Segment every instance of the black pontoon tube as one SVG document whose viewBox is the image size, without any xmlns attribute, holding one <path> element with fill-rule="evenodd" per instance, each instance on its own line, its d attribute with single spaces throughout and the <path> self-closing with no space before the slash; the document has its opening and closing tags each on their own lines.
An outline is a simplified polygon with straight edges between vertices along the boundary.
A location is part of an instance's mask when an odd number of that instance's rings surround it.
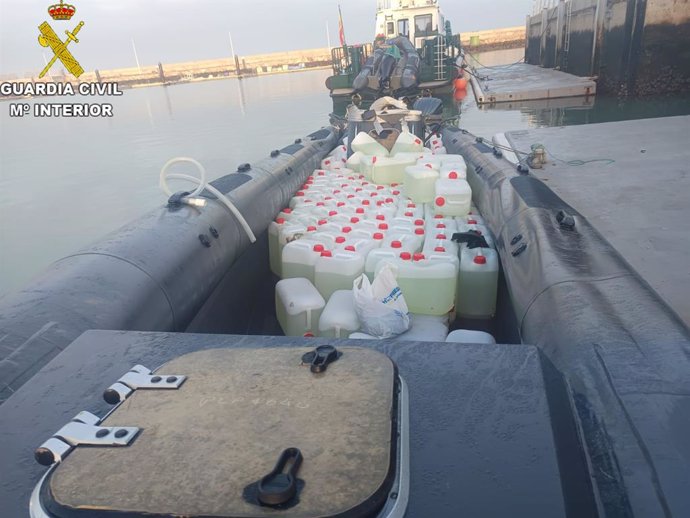
<svg viewBox="0 0 690 518">
<path fill-rule="evenodd" d="M 493 154 L 493 149 L 455 128 L 443 129 L 443 141 L 449 153 L 461 153 L 466 159 L 473 198 L 495 237 L 523 342 L 539 346 L 567 378 L 572 391 L 591 470 L 593 493 L 601 517 L 684 517 L 690 508 L 690 330 L 590 223 L 534 176 L 519 174 L 513 164 Z"/>
<path fill-rule="evenodd" d="M 249 237 L 223 204 L 211 202 L 201 209 L 184 205 L 176 210 L 165 208 L 155 210 L 115 232 L 96 245 L 57 261 L 23 290 L 0 299 L 0 400 L 4 400 L 52 358 L 83 332 L 90 329 L 157 331 L 184 331 L 222 280 L 235 261 L 249 246 Z M 341 135 L 340 129 L 328 128 L 316 132 L 245 170 L 219 178 L 211 184 L 225 194 L 243 215 L 257 236 L 263 234 L 272 220 L 337 143 Z"/>
</svg>

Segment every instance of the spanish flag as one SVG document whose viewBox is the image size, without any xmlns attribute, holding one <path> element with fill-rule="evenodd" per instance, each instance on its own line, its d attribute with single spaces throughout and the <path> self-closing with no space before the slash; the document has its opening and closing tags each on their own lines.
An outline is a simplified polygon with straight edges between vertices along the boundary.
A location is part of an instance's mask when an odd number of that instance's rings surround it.
<svg viewBox="0 0 690 518">
<path fill-rule="evenodd" d="M 343 22 L 341 9 L 340 5 L 338 5 L 339 11 L 339 31 L 340 43 L 342 47 L 345 47 L 346 45 L 345 35 Z"/>
</svg>

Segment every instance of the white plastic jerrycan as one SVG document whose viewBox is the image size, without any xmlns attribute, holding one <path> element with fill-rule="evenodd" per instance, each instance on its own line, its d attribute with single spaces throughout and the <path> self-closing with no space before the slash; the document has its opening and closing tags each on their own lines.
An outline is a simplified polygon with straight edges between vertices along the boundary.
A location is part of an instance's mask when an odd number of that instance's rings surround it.
<svg viewBox="0 0 690 518">
<path fill-rule="evenodd" d="M 354 280 L 362 274 L 364 270 L 364 257 L 360 254 L 343 251 L 334 252 L 324 251 L 318 259 L 315 265 L 315 285 L 320 294 L 327 300 L 336 291 L 345 289 L 352 289 Z"/>
<path fill-rule="evenodd" d="M 283 249 L 282 254 L 282 279 L 295 278 L 305 278 L 314 284 L 314 270 L 316 262 L 326 248 L 323 243 L 310 239 L 301 239 L 287 244 Z"/>
<path fill-rule="evenodd" d="M 408 131 L 403 131 L 398 137 L 391 150 L 391 156 L 397 156 L 398 153 L 419 153 L 423 148 L 423 141 L 418 137 Z"/>
<path fill-rule="evenodd" d="M 451 311 L 455 303 L 455 294 L 458 274 L 455 265 L 449 261 L 428 261 L 423 254 L 415 254 L 410 258 L 410 253 L 402 253 L 399 259 L 395 262 L 396 278 L 407 303 L 410 312 L 427 315 L 446 315 Z M 387 261 L 381 261 L 376 268 L 378 272 Z"/>
<path fill-rule="evenodd" d="M 478 248 L 470 249 L 464 247 L 461 251 L 460 270 L 458 278 L 458 298 L 456 309 L 458 316 L 466 318 L 490 318 L 495 314 L 497 293 L 499 266 L 498 254 L 495 250 L 488 248 Z"/>
<path fill-rule="evenodd" d="M 472 191 L 467 181 L 462 179 L 438 179 L 435 184 L 435 195 L 434 202 L 436 214 L 440 214 L 446 217 L 455 217 L 467 215 L 471 209 Z"/>
<path fill-rule="evenodd" d="M 381 144 L 368 134 L 364 132 L 359 132 L 353 140 L 351 146 L 353 152 L 361 152 L 366 155 L 373 156 L 378 156 L 385 157 L 389 156 L 389 151 Z"/>
<path fill-rule="evenodd" d="M 277 320 L 286 336 L 317 336 L 320 315 L 325 306 L 325 301 L 310 281 L 303 278 L 294 278 L 279 281 L 276 286 L 275 299 Z"/>
<path fill-rule="evenodd" d="M 478 344 L 492 345 L 497 343 L 491 334 L 485 332 L 472 330 L 457 330 L 452 332 L 447 336 L 446 341 L 448 343 Z"/>
<path fill-rule="evenodd" d="M 331 338 L 345 338 L 360 329 L 360 323 L 355 310 L 353 294 L 352 290 L 337 290 L 329 299 L 319 319 L 319 336 Z"/>
<path fill-rule="evenodd" d="M 434 199 L 435 191 L 435 184 L 439 177 L 439 173 L 437 170 L 422 166 L 406 167 L 405 175 L 404 191 L 407 196 L 416 203 L 421 204 L 430 202 Z M 423 216 L 423 206 L 420 207 L 422 214 L 419 216 Z"/>
</svg>

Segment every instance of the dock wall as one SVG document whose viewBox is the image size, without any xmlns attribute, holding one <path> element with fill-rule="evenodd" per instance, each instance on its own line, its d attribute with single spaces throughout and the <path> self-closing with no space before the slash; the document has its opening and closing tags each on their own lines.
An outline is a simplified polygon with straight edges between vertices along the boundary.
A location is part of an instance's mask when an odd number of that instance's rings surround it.
<svg viewBox="0 0 690 518">
<path fill-rule="evenodd" d="M 525 46 L 526 30 L 524 26 L 513 27 L 498 29 L 461 33 L 461 44 L 471 50 L 485 50 L 509 48 L 519 48 Z"/>
<path fill-rule="evenodd" d="M 267 74 L 312 68 L 331 67 L 330 52 L 328 48 L 311 49 L 236 57 L 236 60 L 226 58 L 189 62 L 149 65 L 137 67 L 107 70 L 96 70 L 82 74 L 78 81 L 71 76 L 64 77 L 56 75 L 46 76 L 42 79 L 37 79 L 38 71 L 35 76 L 18 79 L 11 77 L 5 79 L 29 82 L 51 81 L 71 82 L 118 82 L 122 87 L 173 83 L 217 78 Z"/>
<path fill-rule="evenodd" d="M 597 77 L 599 90 L 620 95 L 647 95 L 661 93 L 685 92 L 690 90 L 690 0 L 561 0 L 557 5 L 527 18 L 526 29 L 526 62 L 550 68 L 557 68 L 576 75 Z"/>
</svg>

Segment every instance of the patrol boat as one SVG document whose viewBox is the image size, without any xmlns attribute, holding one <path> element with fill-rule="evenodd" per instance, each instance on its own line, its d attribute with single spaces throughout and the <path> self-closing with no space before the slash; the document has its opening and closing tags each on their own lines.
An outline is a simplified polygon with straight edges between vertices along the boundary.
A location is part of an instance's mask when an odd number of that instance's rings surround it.
<svg viewBox="0 0 690 518">
<path fill-rule="evenodd" d="M 519 516 L 586 517 L 683 516 L 689 506 L 687 436 L 690 408 L 679 366 L 687 365 L 690 334 L 674 314 L 584 218 L 524 168 L 504 159 L 501 149 L 439 119 L 440 102 L 423 98 L 411 109 L 351 110 L 349 128 L 339 121 L 295 141 L 250 165 L 190 192 L 171 193 L 167 204 L 116 232 L 94 246 L 56 262 L 25 289 L 0 301 L 1 462 L 0 504 L 4 516 L 64 517 L 338 517 Z M 495 318 L 480 324 L 504 345 L 395 340 L 359 340 L 281 336 L 273 310 L 275 279 L 269 272 L 268 226 L 342 142 L 346 131 L 360 133 L 377 124 L 410 132 L 465 158 L 474 203 L 494 238 L 503 265 Z"/>
<path fill-rule="evenodd" d="M 376 23 L 376 36 L 373 44 L 355 45 L 344 45 L 332 49 L 333 75 L 326 80 L 326 85 L 335 101 L 352 98 L 372 100 L 384 95 L 391 95 L 395 97 L 414 97 L 421 94 L 440 96 L 452 94 L 454 81 L 458 76 L 458 69 L 462 61 L 459 37 L 452 33 L 450 21 L 446 20 L 436 0 L 379 0 L 377 4 Z"/>
</svg>

